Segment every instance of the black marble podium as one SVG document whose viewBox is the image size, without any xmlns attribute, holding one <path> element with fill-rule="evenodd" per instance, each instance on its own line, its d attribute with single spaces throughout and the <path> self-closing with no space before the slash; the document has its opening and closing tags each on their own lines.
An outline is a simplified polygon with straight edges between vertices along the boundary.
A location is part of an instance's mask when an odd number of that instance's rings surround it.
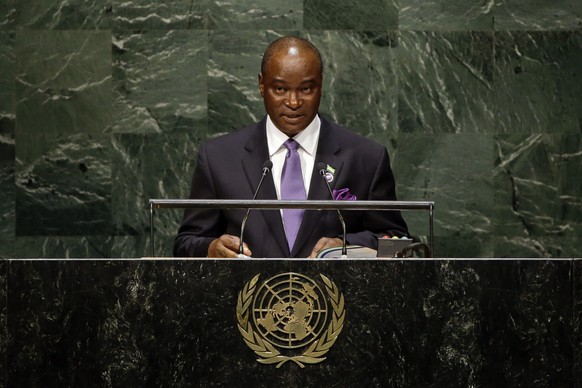
<svg viewBox="0 0 582 388">
<path fill-rule="evenodd" d="M 0 385 L 11 387 L 74 387 L 303 386 L 358 387 L 414 386 L 463 387 L 573 387 L 582 384 L 580 320 L 582 269 L 580 259 L 544 260 L 442 260 L 409 259 L 405 260 L 192 260 L 156 259 L 112 260 L 7 260 L 0 263 L 0 290 L 2 335 Z M 237 328 L 237 295 L 257 273 L 262 279 L 292 271 L 316 280 L 322 274 L 331 279 L 345 298 L 343 330 L 321 363 L 301 366 L 290 361 L 281 366 L 260 364 Z"/>
</svg>

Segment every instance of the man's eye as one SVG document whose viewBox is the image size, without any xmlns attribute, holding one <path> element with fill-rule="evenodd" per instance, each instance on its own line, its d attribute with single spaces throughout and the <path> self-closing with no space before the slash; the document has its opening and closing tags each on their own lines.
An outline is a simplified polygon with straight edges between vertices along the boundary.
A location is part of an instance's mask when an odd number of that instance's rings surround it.
<svg viewBox="0 0 582 388">
<path fill-rule="evenodd" d="M 312 90 L 311 89 L 310 87 L 303 87 L 302 90 L 302 92 L 307 93 L 308 93 Z"/>
<path fill-rule="evenodd" d="M 285 88 L 281 87 L 276 87 L 275 90 L 277 93 L 283 93 L 285 92 Z"/>
</svg>

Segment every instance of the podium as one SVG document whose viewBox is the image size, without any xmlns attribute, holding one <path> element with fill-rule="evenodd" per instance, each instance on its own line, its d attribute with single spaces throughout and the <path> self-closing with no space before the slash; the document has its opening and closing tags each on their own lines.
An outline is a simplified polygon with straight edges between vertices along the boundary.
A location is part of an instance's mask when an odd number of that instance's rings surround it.
<svg viewBox="0 0 582 388">
<path fill-rule="evenodd" d="M 573 387 L 582 382 L 580 320 L 582 267 L 580 259 L 342 259 L 314 260 L 238 259 L 228 260 L 159 258 L 112 260 L 82 259 L 14 259 L 0 262 L 0 297 L 4 345 L 0 386 L 89 387 L 284 386 L 379 387 L 394 386 L 548 386 Z M 279 323 L 279 336 L 292 342 L 318 331 L 338 333 L 336 340 L 313 338 L 306 346 L 288 349 L 273 345 L 283 358 L 271 362 L 266 342 Z M 292 279 L 301 291 L 289 306 L 277 287 L 285 289 Z M 244 315 L 258 314 L 255 321 L 250 317 L 252 337 L 244 336 L 241 329 Z M 300 330 L 292 329 L 292 322 L 311 316 Z M 305 350 L 318 340 L 320 353 Z M 323 299 L 327 300 L 327 319 L 323 319 Z M 267 290 L 257 301 L 247 302 Z"/>
</svg>

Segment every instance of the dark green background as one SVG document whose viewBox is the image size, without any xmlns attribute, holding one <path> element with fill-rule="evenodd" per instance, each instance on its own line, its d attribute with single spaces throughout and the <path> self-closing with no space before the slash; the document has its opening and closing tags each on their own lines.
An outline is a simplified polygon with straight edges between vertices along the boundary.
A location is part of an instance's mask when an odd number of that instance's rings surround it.
<svg viewBox="0 0 582 388">
<path fill-rule="evenodd" d="M 168 1 L 68 0 L 60 1 L 4 0 L 0 5 L 0 257 L 137 257 L 149 254 L 148 198 L 186 198 L 199 142 L 261 119 L 264 113 L 256 81 L 262 51 L 269 42 L 282 35 L 299 34 L 310 39 L 321 49 L 325 62 L 323 111 L 326 116 L 388 146 L 397 178 L 399 200 L 435 200 L 436 255 L 444 257 L 579 257 L 582 238 L 582 7 L 580 0 L 432 0 L 370 1 L 338 0 Z M 170 256 L 172 240 L 182 213 L 168 210 L 158 213 L 158 255 Z M 422 237 L 428 233 L 425 214 L 405 213 L 413 233 Z"/>
</svg>

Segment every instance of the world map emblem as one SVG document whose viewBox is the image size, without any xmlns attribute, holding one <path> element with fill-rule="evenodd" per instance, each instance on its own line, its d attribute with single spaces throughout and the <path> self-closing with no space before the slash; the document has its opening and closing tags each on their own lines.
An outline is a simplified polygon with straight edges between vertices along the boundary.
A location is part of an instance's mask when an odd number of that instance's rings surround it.
<svg viewBox="0 0 582 388">
<path fill-rule="evenodd" d="M 290 272 L 277 275 L 258 285 L 260 273 L 253 277 L 238 294 L 237 305 L 237 314 L 238 328 L 245 342 L 259 357 L 257 361 L 264 364 L 276 364 L 277 369 L 290 360 L 303 368 L 307 364 L 314 364 L 326 360 L 324 356 L 334 344 L 342 330 L 345 317 L 344 297 L 333 282 L 325 276 L 320 274 L 323 287 L 315 281 L 299 273 Z"/>
</svg>

